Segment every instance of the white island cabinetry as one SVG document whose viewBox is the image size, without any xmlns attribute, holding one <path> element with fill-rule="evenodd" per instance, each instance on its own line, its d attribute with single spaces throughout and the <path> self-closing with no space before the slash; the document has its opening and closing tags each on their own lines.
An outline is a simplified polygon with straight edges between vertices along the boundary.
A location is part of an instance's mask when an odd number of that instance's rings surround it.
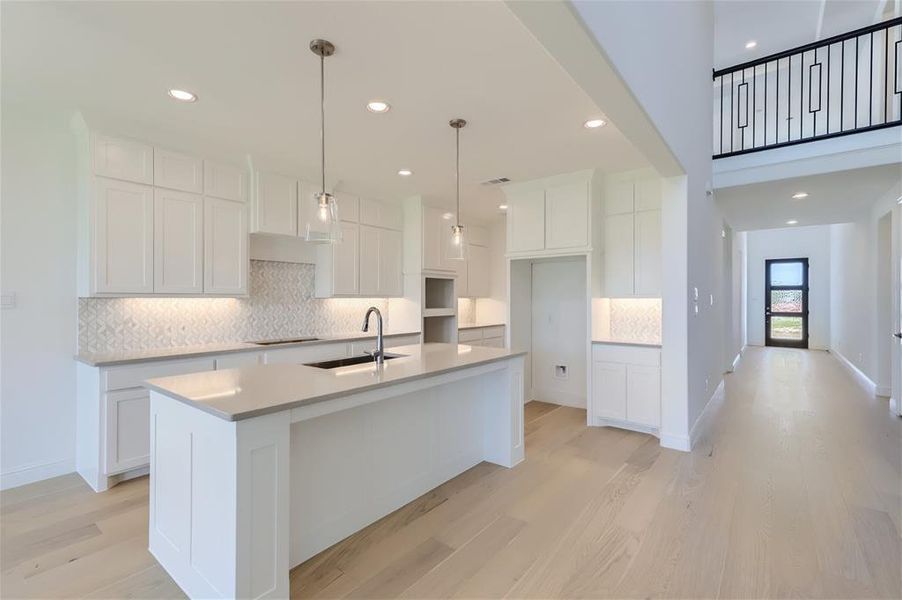
<svg viewBox="0 0 902 600">
<path fill-rule="evenodd" d="M 272 365 L 151 380 L 151 450 L 149 548 L 163 567 L 190 598 L 288 598 L 289 569 L 484 460 L 509 468 L 523 460 L 523 356 L 496 349 L 444 344 L 397 347 L 402 357 L 388 360 L 383 367 L 360 365 L 328 370 L 291 364 Z"/>
</svg>

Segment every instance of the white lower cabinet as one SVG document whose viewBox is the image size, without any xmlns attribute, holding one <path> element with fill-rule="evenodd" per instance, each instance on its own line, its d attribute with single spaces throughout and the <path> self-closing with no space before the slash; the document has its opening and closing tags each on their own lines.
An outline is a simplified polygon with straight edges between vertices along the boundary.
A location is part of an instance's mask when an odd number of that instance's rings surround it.
<svg viewBox="0 0 902 600">
<path fill-rule="evenodd" d="M 593 349 L 592 388 L 592 413 L 598 425 L 611 425 L 656 433 L 660 426 L 661 410 L 660 367 L 660 349 L 655 347 L 624 346 L 604 344 L 594 344 Z"/>
<path fill-rule="evenodd" d="M 77 363 L 77 470 L 95 491 L 103 491 L 121 481 L 147 472 L 150 451 L 149 392 L 143 385 L 144 381 L 155 378 L 256 365 L 285 363 L 300 364 L 347 357 L 372 349 L 376 341 L 368 339 L 351 342 L 339 341 L 264 350 L 251 350 L 224 354 L 219 356 L 133 363 L 127 365 L 95 367 L 81 363 Z M 420 334 L 386 336 L 386 348 L 419 343 Z"/>
</svg>

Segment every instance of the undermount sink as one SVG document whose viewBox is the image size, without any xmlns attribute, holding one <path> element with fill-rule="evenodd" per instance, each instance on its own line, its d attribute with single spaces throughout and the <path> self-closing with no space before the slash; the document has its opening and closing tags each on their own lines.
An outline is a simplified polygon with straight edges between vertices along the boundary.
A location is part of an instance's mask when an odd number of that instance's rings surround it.
<svg viewBox="0 0 902 600">
<path fill-rule="evenodd" d="M 368 363 L 374 363 L 374 358 L 370 355 L 362 355 L 353 357 L 337 359 L 305 364 L 307 366 L 323 369 L 330 369 Z M 404 355 L 386 353 L 383 358 L 386 360 L 403 357 Z"/>
<path fill-rule="evenodd" d="M 298 337 L 300 338 L 281 339 L 271 340 L 253 341 L 248 343 L 258 345 L 272 345 L 305 342 L 317 341 L 321 338 L 313 337 Z"/>
</svg>

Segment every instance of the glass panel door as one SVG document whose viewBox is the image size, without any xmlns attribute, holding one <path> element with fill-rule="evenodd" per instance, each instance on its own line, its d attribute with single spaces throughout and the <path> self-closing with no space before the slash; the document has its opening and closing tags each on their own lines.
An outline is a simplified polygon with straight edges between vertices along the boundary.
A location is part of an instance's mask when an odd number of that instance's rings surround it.
<svg viewBox="0 0 902 600">
<path fill-rule="evenodd" d="M 803 258 L 766 260 L 765 269 L 766 273 L 765 308 L 765 345 L 804 348 L 808 348 L 808 258 Z"/>
</svg>

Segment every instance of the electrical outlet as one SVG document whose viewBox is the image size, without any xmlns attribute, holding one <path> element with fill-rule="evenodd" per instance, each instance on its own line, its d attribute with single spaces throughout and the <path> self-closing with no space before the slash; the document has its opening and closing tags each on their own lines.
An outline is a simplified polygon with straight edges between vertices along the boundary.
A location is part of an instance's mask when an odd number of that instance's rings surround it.
<svg viewBox="0 0 902 600">
<path fill-rule="evenodd" d="M 561 379 L 567 379 L 568 376 L 567 373 L 568 370 L 566 365 L 555 365 L 554 370 L 556 378 Z"/>
</svg>

